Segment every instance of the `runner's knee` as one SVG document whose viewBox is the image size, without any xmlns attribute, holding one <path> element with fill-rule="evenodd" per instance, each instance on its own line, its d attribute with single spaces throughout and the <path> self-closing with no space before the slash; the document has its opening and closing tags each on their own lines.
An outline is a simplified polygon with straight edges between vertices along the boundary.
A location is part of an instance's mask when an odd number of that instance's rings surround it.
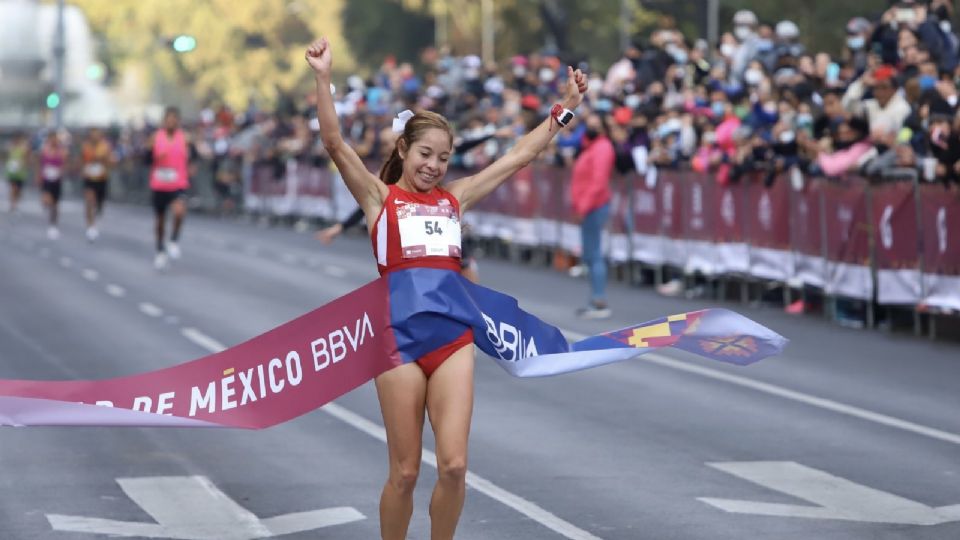
<svg viewBox="0 0 960 540">
<path fill-rule="evenodd" d="M 412 493 L 416 485 L 419 473 L 419 462 L 415 465 L 403 465 L 395 466 L 391 472 L 389 481 L 398 492 L 405 493 Z"/>
<path fill-rule="evenodd" d="M 448 458 L 438 458 L 438 474 L 441 479 L 450 482 L 464 482 L 467 470 L 467 460 L 465 455 Z"/>
</svg>

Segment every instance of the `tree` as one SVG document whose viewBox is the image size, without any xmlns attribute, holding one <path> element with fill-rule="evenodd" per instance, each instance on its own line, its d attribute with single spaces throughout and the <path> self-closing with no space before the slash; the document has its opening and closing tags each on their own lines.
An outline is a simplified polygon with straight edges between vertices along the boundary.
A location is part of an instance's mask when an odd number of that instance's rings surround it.
<svg viewBox="0 0 960 540">
<path fill-rule="evenodd" d="M 237 108 L 243 108 L 251 97 L 269 106 L 275 103 L 281 94 L 292 92 L 309 81 L 309 66 L 303 61 L 303 49 L 317 36 L 326 35 L 337 50 L 337 68 L 344 71 L 353 69 L 353 61 L 341 31 L 339 22 L 344 0 L 166 0 L 162 2 L 107 2 L 100 0 L 73 0 L 86 14 L 92 28 L 102 41 L 112 69 L 120 71 L 127 69 L 147 73 L 154 77 L 150 85 L 178 83 L 199 99 L 218 99 Z M 180 35 L 196 37 L 196 48 L 187 53 L 178 55 L 167 45 L 167 41 Z"/>
</svg>

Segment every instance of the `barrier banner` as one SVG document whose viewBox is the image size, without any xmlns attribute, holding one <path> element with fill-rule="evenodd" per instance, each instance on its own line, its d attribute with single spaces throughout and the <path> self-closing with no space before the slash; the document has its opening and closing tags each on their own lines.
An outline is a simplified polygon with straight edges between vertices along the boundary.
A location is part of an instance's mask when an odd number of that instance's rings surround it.
<svg viewBox="0 0 960 540">
<path fill-rule="evenodd" d="M 512 241 L 517 244 L 530 247 L 537 246 L 539 242 L 538 227 L 538 209 L 540 205 L 538 193 L 535 187 L 534 175 L 538 173 L 533 165 L 529 165 L 517 171 L 515 175 L 505 182 L 503 186 L 507 187 L 509 206 L 504 209 L 509 217 Z"/>
<path fill-rule="evenodd" d="M 921 287 L 920 254 L 917 246 L 919 238 L 917 209 L 913 183 L 901 182 L 889 182 L 871 185 L 872 195 L 871 199 L 873 228 L 876 232 L 875 243 L 875 251 L 877 271 L 877 303 L 882 304 L 901 304 L 916 305 L 921 299 Z"/>
<path fill-rule="evenodd" d="M 0 380 L 0 425 L 98 425 L 265 428 L 310 412 L 390 369 L 412 361 L 444 345 L 471 328 L 475 344 L 512 375 L 522 377 L 555 375 L 624 360 L 664 347 L 674 347 L 714 360 L 746 365 L 782 351 L 787 339 L 732 311 L 713 309 L 680 314 L 587 338 L 570 346 L 559 329 L 520 309 L 516 299 L 472 283 L 455 272 L 424 268 L 393 272 L 322 307 L 239 345 L 191 362 L 137 375 L 97 381 L 44 381 Z"/>
<path fill-rule="evenodd" d="M 560 235 L 561 222 L 568 208 L 565 204 L 566 198 L 561 178 L 565 175 L 565 171 L 556 167 L 537 162 L 534 166 L 534 184 L 540 206 L 537 219 L 538 223 L 537 228 L 541 247 L 555 248 L 560 245 Z"/>
<path fill-rule="evenodd" d="M 800 284 L 824 289 L 826 281 L 826 261 L 824 257 L 823 202 L 823 181 L 819 179 L 811 179 L 806 182 L 803 190 L 794 193 L 790 200 L 792 227 L 792 244 L 794 251 L 794 276 Z"/>
<path fill-rule="evenodd" d="M 322 166 L 308 165 L 303 162 L 299 162 L 294 173 L 297 179 L 297 198 L 294 211 L 301 216 L 331 220 L 336 219 L 333 195 L 333 182 L 343 182 L 337 172 L 326 164 Z"/>
<path fill-rule="evenodd" d="M 852 177 L 841 180 L 826 180 L 824 184 L 824 203 L 828 235 L 827 240 L 828 275 L 825 291 L 829 294 L 867 300 L 872 298 L 873 286 L 871 273 L 868 235 L 870 224 L 867 219 L 866 192 L 866 181 L 860 178 Z"/>
<path fill-rule="evenodd" d="M 660 214 L 660 203 L 658 185 L 648 181 L 641 177 L 634 177 L 631 203 L 633 232 L 632 239 L 632 259 L 650 265 L 659 265 L 664 263 L 663 252 L 663 240 L 660 234 L 661 219 Z M 652 174 L 652 178 L 656 178 L 656 174 Z"/>
<path fill-rule="evenodd" d="M 955 187 L 948 189 L 941 184 L 923 184 L 919 189 L 923 243 L 924 288 L 925 294 L 924 303 L 930 306 L 955 310 L 960 310 L 960 191 Z"/>
<path fill-rule="evenodd" d="M 627 176 L 616 173 L 609 183 L 612 195 L 611 202 L 610 220 L 607 230 L 608 241 L 604 244 L 610 247 L 607 252 L 610 259 L 617 263 L 623 263 L 629 261 L 631 252 L 630 245 L 631 216 L 628 184 L 637 179 L 631 177 L 628 182 Z"/>
<path fill-rule="evenodd" d="M 714 230 L 717 243 L 717 273 L 747 274 L 750 260 L 744 225 L 746 218 L 746 192 L 742 182 L 738 184 L 714 185 L 714 195 L 710 202 L 714 209 L 714 214 L 717 218 L 714 222 Z"/>
<path fill-rule="evenodd" d="M 665 263 L 681 268 L 686 267 L 687 255 L 687 244 L 684 237 L 685 225 L 683 217 L 684 191 L 684 179 L 682 173 L 675 171 L 660 171 L 658 182 L 660 208 L 660 231 L 664 240 L 661 244 Z"/>
<path fill-rule="evenodd" d="M 708 203 L 713 199 L 716 183 L 712 176 L 694 173 L 683 174 L 683 188 L 685 192 L 682 201 L 683 207 L 682 211 L 687 250 L 685 272 L 689 274 L 698 272 L 708 276 L 716 273 L 718 268 L 718 255 L 715 241 L 717 237 L 715 227 L 716 205 Z"/>
<path fill-rule="evenodd" d="M 785 281 L 793 275 L 793 269 L 790 238 L 789 203 L 790 187 L 785 176 L 778 177 L 771 186 L 765 187 L 761 181 L 761 175 L 757 175 L 745 181 L 743 186 L 747 193 L 746 229 L 750 248 L 750 275 L 763 279 Z"/>
</svg>

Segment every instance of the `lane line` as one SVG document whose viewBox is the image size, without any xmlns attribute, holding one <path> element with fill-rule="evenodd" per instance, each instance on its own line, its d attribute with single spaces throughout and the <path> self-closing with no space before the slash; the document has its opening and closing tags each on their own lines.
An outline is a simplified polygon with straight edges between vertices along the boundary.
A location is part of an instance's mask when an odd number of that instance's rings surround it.
<svg viewBox="0 0 960 540">
<path fill-rule="evenodd" d="M 213 338 L 192 327 L 186 327 L 181 329 L 181 334 L 189 340 L 199 346 L 213 353 L 217 353 L 227 348 L 222 344 Z"/>
<path fill-rule="evenodd" d="M 124 288 L 118 285 L 114 284 L 108 284 L 106 287 L 106 291 L 109 295 L 117 298 L 121 298 L 125 296 L 126 292 Z"/>
<path fill-rule="evenodd" d="M 159 307 L 151 303 L 147 302 L 143 302 L 138 305 L 140 311 L 145 314 L 152 317 L 158 317 L 163 315 L 163 310 Z"/>
<path fill-rule="evenodd" d="M 99 278 L 99 274 L 96 270 L 92 269 L 84 269 L 82 272 L 82 276 L 89 281 L 95 281 Z"/>
<path fill-rule="evenodd" d="M 333 277 L 340 278 L 345 277 L 349 274 L 346 269 L 342 267 L 334 265 L 327 265 L 324 269 L 327 274 Z"/>
<path fill-rule="evenodd" d="M 732 384 L 801 403 L 920 435 L 955 444 L 960 445 L 960 435 L 869 410 L 797 391 L 776 385 L 698 365 L 673 359 L 658 353 L 648 353 L 641 358 L 661 366 Z M 560 330 L 572 341 L 586 339 L 587 335 L 565 329 Z"/>
<path fill-rule="evenodd" d="M 601 540 L 600 538 L 575 526 L 534 503 L 508 491 L 481 477 L 472 472 L 467 471 L 466 482 L 468 486 L 513 509 L 563 536 L 572 540 Z M 335 403 L 329 403 L 320 409 L 361 431 L 385 443 L 386 439 L 385 429 L 377 424 Z M 437 459 L 435 454 L 427 449 L 422 449 L 422 463 L 437 468 Z"/>
<path fill-rule="evenodd" d="M 570 540 L 602 540 L 602 539 L 566 521 L 536 504 L 502 488 L 490 481 L 468 470 L 465 483 L 470 487 L 509 507 Z M 386 433 L 383 427 L 335 403 L 327 403 L 321 410 L 386 444 Z M 191 341 L 213 353 L 220 352 L 226 348 L 222 343 L 193 328 L 184 328 L 180 332 Z M 421 461 L 432 468 L 437 468 L 437 456 L 432 452 L 423 448 Z"/>
<path fill-rule="evenodd" d="M 65 268 L 69 268 L 73 266 L 73 261 L 70 257 L 62 256 L 64 257 L 60 257 L 59 262 L 60 265 Z"/>
</svg>

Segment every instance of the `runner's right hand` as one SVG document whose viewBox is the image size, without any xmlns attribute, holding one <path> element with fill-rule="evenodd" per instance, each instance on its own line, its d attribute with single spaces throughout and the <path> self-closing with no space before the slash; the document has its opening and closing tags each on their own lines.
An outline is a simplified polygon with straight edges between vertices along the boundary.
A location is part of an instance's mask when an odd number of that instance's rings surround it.
<svg viewBox="0 0 960 540">
<path fill-rule="evenodd" d="M 332 54 L 329 42 L 326 38 L 321 38 L 309 46 L 305 52 L 305 57 L 308 63 L 316 74 L 329 77 L 331 72 L 332 62 Z"/>
</svg>

